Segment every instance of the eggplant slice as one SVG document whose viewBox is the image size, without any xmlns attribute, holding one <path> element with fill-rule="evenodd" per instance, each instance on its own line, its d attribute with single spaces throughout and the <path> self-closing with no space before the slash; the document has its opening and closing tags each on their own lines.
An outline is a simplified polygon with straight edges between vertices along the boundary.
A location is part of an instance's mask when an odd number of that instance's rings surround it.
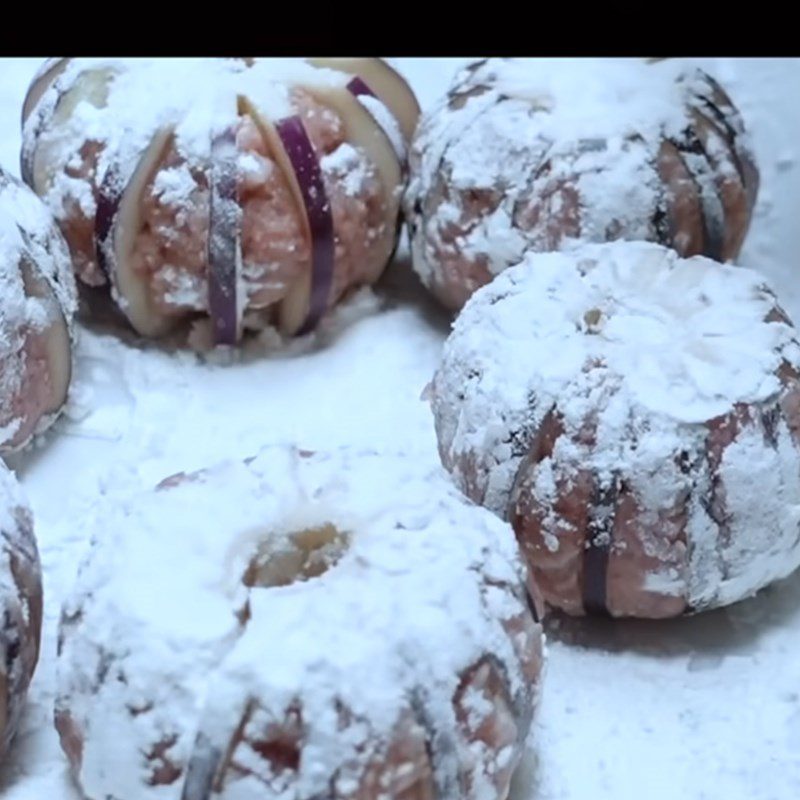
<svg viewBox="0 0 800 800">
<path fill-rule="evenodd" d="M 56 135 L 52 141 L 42 141 L 42 135 L 48 130 L 55 130 L 66 126 L 78 106 L 83 102 L 87 102 L 97 108 L 103 108 L 107 102 L 110 84 L 117 73 L 115 69 L 109 67 L 95 70 L 88 70 L 80 74 L 68 88 L 60 92 L 54 104 L 51 114 L 42 116 L 27 146 L 23 147 L 21 158 L 21 171 L 23 179 L 41 197 L 47 193 L 55 176 L 60 170 L 63 160 L 61 151 L 63 144 Z"/>
<path fill-rule="evenodd" d="M 414 93 L 405 79 L 383 59 L 377 58 L 310 58 L 306 60 L 314 66 L 332 69 L 360 78 L 375 96 L 379 98 L 395 117 L 407 144 L 411 141 L 421 112 L 419 104 Z"/>
<path fill-rule="evenodd" d="M 38 70 L 29 87 L 23 102 L 21 121 L 24 124 L 46 91 L 65 70 L 72 58 L 49 58 Z"/>
<path fill-rule="evenodd" d="M 399 214 L 400 199 L 403 180 L 400 165 L 397 159 L 391 142 L 382 128 L 352 93 L 345 89 L 303 86 L 303 88 L 321 104 L 331 109 L 339 115 L 344 124 L 346 141 L 358 150 L 366 153 L 375 167 L 380 178 L 384 197 L 386 225 L 375 251 L 375 257 L 367 270 L 367 283 L 373 283 L 378 279 L 386 267 L 394 249 L 397 232 L 395 224 Z"/>
<path fill-rule="evenodd" d="M 132 264 L 137 237 L 141 232 L 143 224 L 141 217 L 142 197 L 155 174 L 172 140 L 173 133 L 172 128 L 163 128 L 156 132 L 147 148 L 143 152 L 135 169 L 123 189 L 119 190 L 119 182 L 115 180 L 110 185 L 104 181 L 104 192 L 111 193 L 104 203 L 104 214 L 112 216 L 112 221 L 108 235 L 102 240 L 98 237 L 97 245 L 100 250 L 121 309 L 135 330 L 142 336 L 156 338 L 165 335 L 177 324 L 176 318 L 158 312 L 154 307 L 150 294 L 148 281 L 149 275 L 138 274 Z"/>
</svg>

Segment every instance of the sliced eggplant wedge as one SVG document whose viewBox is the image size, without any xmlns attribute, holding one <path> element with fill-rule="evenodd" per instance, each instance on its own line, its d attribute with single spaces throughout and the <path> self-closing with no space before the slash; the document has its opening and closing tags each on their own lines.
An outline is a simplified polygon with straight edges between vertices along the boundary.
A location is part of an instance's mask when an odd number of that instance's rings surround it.
<svg viewBox="0 0 800 800">
<path fill-rule="evenodd" d="M 117 73 L 112 67 L 94 70 L 88 70 L 78 75 L 70 87 L 60 94 L 50 115 L 42 118 L 33 136 L 31 146 L 23 148 L 21 159 L 21 172 L 24 179 L 40 197 L 46 194 L 56 173 L 63 167 L 62 144 L 58 136 L 54 136 L 52 141 L 42 141 L 41 137 L 45 130 L 53 130 L 67 123 L 80 103 L 87 102 L 99 109 L 107 103 L 110 83 Z"/>
<path fill-rule="evenodd" d="M 710 113 L 727 132 L 729 141 L 735 148 L 739 161 L 749 208 L 752 210 L 756 202 L 760 181 L 759 171 L 748 148 L 742 143 L 745 135 L 745 125 L 740 113 L 728 95 L 718 82 L 708 74 L 704 74 L 703 78 L 710 88 L 708 95 L 700 98 L 705 102 Z"/>
<path fill-rule="evenodd" d="M 691 125 L 686 128 L 680 141 L 674 141 L 681 153 L 684 163 L 696 186 L 697 195 L 703 208 L 704 244 L 702 255 L 715 260 L 722 261 L 724 256 L 725 234 L 725 211 L 716 180 L 715 171 L 697 131 Z"/>
<path fill-rule="evenodd" d="M 150 295 L 146 276 L 138 274 L 133 267 L 132 262 L 137 237 L 142 229 L 141 211 L 143 194 L 158 169 L 167 149 L 171 144 L 173 132 L 171 128 L 164 128 L 156 132 L 141 157 L 132 175 L 121 190 L 119 180 L 103 181 L 104 202 L 98 204 L 98 211 L 103 207 L 103 213 L 112 219 L 106 235 L 101 239 L 98 220 L 96 224 L 98 251 L 102 251 L 103 262 L 116 293 L 119 305 L 132 326 L 142 336 L 156 338 L 168 333 L 178 322 L 176 318 L 162 314 L 155 310 Z"/>
<path fill-rule="evenodd" d="M 51 394 L 44 410 L 47 415 L 60 410 L 66 401 L 72 372 L 71 343 L 67 322 L 54 293 L 47 281 L 31 269 L 27 274 L 23 271 L 27 296 L 43 299 L 47 305 L 52 322 L 46 332 L 46 356 L 51 385 Z"/>
<path fill-rule="evenodd" d="M 307 61 L 314 66 L 332 69 L 360 78 L 373 94 L 381 100 L 394 116 L 408 145 L 413 135 L 421 112 L 416 96 L 405 79 L 383 59 L 377 58 L 308 58 Z"/>
<path fill-rule="evenodd" d="M 385 224 L 379 239 L 374 245 L 374 255 L 365 270 L 365 283 L 374 283 L 384 271 L 394 251 L 398 229 L 396 223 L 398 218 L 402 179 L 401 169 L 390 140 L 372 116 L 348 89 L 302 85 L 302 89 L 307 92 L 320 104 L 336 112 L 344 124 L 346 141 L 367 154 L 378 172 L 383 190 L 385 210 Z M 317 287 L 312 279 L 298 281 L 281 304 L 279 325 L 284 332 L 298 333 L 310 330 L 307 320 L 318 314 L 313 302 Z M 304 320 L 298 327 L 298 319 Z M 312 239 L 312 252 L 315 244 Z"/>
<path fill-rule="evenodd" d="M 23 104 L 21 122 L 24 124 L 45 92 L 64 71 L 70 62 L 71 58 L 51 58 L 46 60 L 34 77 L 27 91 Z"/>
<path fill-rule="evenodd" d="M 311 247 L 312 257 L 311 269 L 304 271 L 291 287 L 281 303 L 278 314 L 278 327 L 285 335 L 298 335 L 311 317 L 317 315 L 319 309 L 312 309 L 312 292 L 317 298 L 321 295 L 320 278 L 329 285 L 333 269 L 333 232 L 330 206 L 321 183 L 319 163 L 309 141 L 306 147 L 302 141 L 305 132 L 299 117 L 289 117 L 273 126 L 248 99 L 242 96 L 239 101 L 240 113 L 249 115 L 253 120 L 268 149 L 286 178 Z M 287 150 L 287 142 L 296 142 L 296 150 L 291 155 Z M 308 203 L 312 187 L 316 195 L 316 202 Z M 330 276 L 321 274 L 329 268 Z M 314 293 L 314 277 L 318 284 Z"/>
<path fill-rule="evenodd" d="M 331 203 L 326 190 L 319 159 L 301 118 L 297 116 L 291 116 L 276 123 L 275 130 L 297 178 L 309 231 L 312 254 L 307 310 L 302 326 L 296 331 L 298 335 L 308 333 L 316 327 L 329 305 L 335 266 L 335 238 Z M 289 294 L 294 299 L 298 297 L 296 289 Z"/>
<path fill-rule="evenodd" d="M 378 279 L 388 264 L 395 247 L 400 200 L 403 182 L 401 170 L 391 142 L 381 127 L 377 125 L 371 115 L 348 90 L 336 88 L 303 86 L 320 104 L 327 106 L 338 114 L 344 123 L 346 139 L 352 146 L 366 153 L 374 165 L 381 180 L 386 211 L 386 224 L 379 241 L 375 245 L 375 257 L 366 269 L 367 283 L 373 283 Z"/>
<path fill-rule="evenodd" d="M 405 180 L 407 172 L 408 144 L 401 132 L 394 116 L 385 105 L 357 75 L 351 79 L 347 85 L 347 90 L 365 106 L 377 125 L 382 128 L 392 144 L 397 158 L 401 165 L 402 172 Z M 376 101 L 377 107 L 369 103 L 368 99 Z M 379 112 L 378 108 L 385 110 L 386 115 Z"/>
</svg>

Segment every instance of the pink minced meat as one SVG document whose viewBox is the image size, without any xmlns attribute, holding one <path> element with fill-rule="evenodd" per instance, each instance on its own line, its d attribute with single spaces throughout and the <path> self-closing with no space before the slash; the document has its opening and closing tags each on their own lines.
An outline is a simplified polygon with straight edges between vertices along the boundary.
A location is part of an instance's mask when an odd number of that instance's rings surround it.
<svg viewBox="0 0 800 800">
<path fill-rule="evenodd" d="M 72 259 L 75 275 L 83 282 L 90 286 L 104 286 L 107 282 L 107 278 L 97 262 L 95 231 L 95 219 L 93 214 L 89 215 L 75 198 L 67 198 L 65 202 L 64 214 L 61 223 Z M 64 172 L 71 178 L 93 182 L 99 157 L 103 149 L 103 145 L 93 140 L 87 140 L 80 149 L 78 156 L 65 167 Z"/>
<path fill-rule="evenodd" d="M 236 140 L 245 169 L 239 169 L 239 196 L 243 213 L 242 228 L 243 279 L 247 295 L 245 313 L 274 307 L 311 268 L 311 246 L 303 219 L 304 210 L 297 206 L 287 179 L 252 120 L 247 116 L 240 118 Z M 137 240 L 132 265 L 135 271 L 149 278 L 153 305 L 161 314 L 179 316 L 207 310 L 207 247 L 209 216 L 209 189 L 206 175 L 198 169 L 190 173 L 195 185 L 188 197 L 176 203 L 159 188 L 158 173 L 166 169 L 188 169 L 174 144 L 167 149 L 161 164 L 144 195 L 142 212 L 143 228 Z M 335 269 L 329 305 L 333 305 L 347 290 L 365 282 L 370 251 L 379 238 L 373 233 L 386 224 L 383 195 L 376 170 L 363 153 L 359 153 L 351 169 L 359 171 L 357 191 L 337 173 L 323 168 L 323 179 L 331 205 L 335 234 Z M 344 127 L 339 116 L 299 90 L 294 93 L 294 105 L 321 160 L 346 145 Z M 273 321 L 267 316 L 262 323 Z"/>
</svg>

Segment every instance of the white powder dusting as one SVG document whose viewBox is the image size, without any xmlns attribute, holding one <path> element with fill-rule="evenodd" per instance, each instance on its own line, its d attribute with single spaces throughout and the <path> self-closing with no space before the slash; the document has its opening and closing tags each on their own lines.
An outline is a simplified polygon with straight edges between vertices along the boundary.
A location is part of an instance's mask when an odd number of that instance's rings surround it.
<svg viewBox="0 0 800 800">
<path fill-rule="evenodd" d="M 19 737 L 0 775 L 2 800 L 79 800 L 52 727 L 55 633 L 61 599 L 73 581 L 75 560 L 83 550 L 83 519 L 94 514 L 99 491 L 118 498 L 142 475 L 152 483 L 178 469 L 199 467 L 229 455 L 242 458 L 267 439 L 300 437 L 318 447 L 346 444 L 390 448 L 413 446 L 420 461 L 433 465 L 437 457 L 430 413 L 419 397 L 437 364 L 447 322 L 416 289 L 402 294 L 402 304 L 341 329 L 330 346 L 287 357 L 237 361 L 223 366 L 127 345 L 116 339 L 85 331 L 78 349 L 76 419 L 63 419 L 41 450 L 14 459 L 34 508 L 47 579 L 45 646 Z M 533 735 L 531 755 L 515 777 L 512 800 L 639 800 L 644 792 L 650 800 L 795 800 L 800 778 L 796 747 L 800 732 L 796 645 L 800 630 L 800 580 L 796 577 L 733 607 L 663 624 L 553 624 L 541 714 Z M 795 254 L 800 246 L 800 227 L 796 223 L 800 194 L 796 134 L 800 121 L 800 105 L 792 101 L 800 75 L 800 60 L 783 58 L 737 59 L 706 59 L 701 65 L 729 87 L 752 129 L 763 180 L 759 211 L 745 247 L 750 263 L 768 268 L 796 320 L 800 318 Z M 40 59 L 0 59 L 0 162 L 12 167 L 19 154 L 18 112 L 29 80 Z M 431 108 L 466 59 L 403 58 L 392 61 L 409 79 L 425 109 Z M 779 170 L 775 162 L 794 153 L 794 169 Z"/>
<path fill-rule="evenodd" d="M 196 183 L 187 164 L 184 163 L 176 167 L 160 169 L 156 174 L 153 180 L 153 194 L 158 197 L 164 204 L 178 206 L 187 199 L 196 188 Z"/>
<path fill-rule="evenodd" d="M 658 239 L 655 219 L 664 203 L 665 185 L 655 166 L 663 139 L 681 140 L 691 119 L 687 109 L 704 90 L 700 74 L 674 58 L 654 65 L 637 59 L 491 59 L 458 75 L 448 94 L 423 116 L 410 152 L 410 182 L 405 197 L 406 214 L 413 224 L 414 268 L 428 286 L 446 281 L 447 266 L 441 267 L 442 254 L 482 265 L 493 276 L 520 259 L 526 249 L 551 250 L 570 245 L 570 236 L 587 241 Z M 704 157 L 697 157 L 706 213 L 722 218 L 722 209 Z M 467 231 L 452 242 L 452 224 Z"/>
<path fill-rule="evenodd" d="M 464 501 L 441 473 L 418 469 L 411 458 L 349 451 L 306 457 L 290 448 L 269 448 L 248 465 L 229 462 L 172 487 L 98 505 L 91 529 L 94 542 L 73 594 L 65 605 L 64 643 L 59 665 L 59 704 L 85 733 L 81 780 L 88 797 L 139 797 L 151 765 L 142 755 L 167 735 L 175 739 L 169 750 L 170 761 L 183 770 L 190 759 L 198 731 L 213 748 L 224 751 L 251 700 L 265 719 L 281 720 L 292 703 L 302 708 L 303 750 L 294 792 L 305 798 L 323 792 L 341 763 L 366 759 L 373 743 L 387 737 L 414 693 L 423 691 L 434 731 L 449 731 L 457 748 L 468 746 L 456 732 L 451 702 L 463 672 L 489 652 L 503 664 L 512 696 L 529 706 L 533 695 L 502 622 L 525 612 L 523 573 L 511 529 L 491 514 Z M 242 580 L 260 544 L 276 552 L 292 533 L 330 523 L 351 537 L 342 559 L 317 578 L 276 588 L 246 588 Z M 264 796 L 259 781 L 241 780 L 220 796 L 243 800 Z M 362 723 L 342 730 L 337 703 Z M 180 797 L 181 781 L 156 796 Z M 238 615 L 247 604 L 251 618 L 243 625 Z M 255 717 L 250 722 L 262 736 L 265 730 Z"/>
<path fill-rule="evenodd" d="M 250 152 L 239 152 L 237 160 L 237 166 L 245 182 L 257 185 L 266 182 L 274 166 L 273 162 L 264 158 L 259 158 L 254 154 Z"/>
<path fill-rule="evenodd" d="M 339 181 L 344 193 L 352 197 L 356 197 L 362 192 L 365 181 L 371 177 L 371 172 L 360 154 L 351 144 L 344 142 L 332 152 L 324 156 L 320 161 L 321 170 L 333 180 Z"/>
<path fill-rule="evenodd" d="M 123 176 L 130 175 L 156 130 L 174 128 L 176 149 L 184 159 L 188 168 L 203 166 L 208 162 L 211 132 L 223 129 L 236 114 L 237 98 L 241 95 L 248 96 L 269 119 L 279 119 L 292 113 L 289 90 L 296 85 L 339 86 L 346 82 L 346 76 L 332 70 L 312 67 L 301 59 L 257 59 L 249 68 L 239 59 L 189 58 L 173 59 L 115 59 L 75 58 L 47 90 L 24 126 L 24 149 L 45 152 L 52 163 L 62 164 L 87 141 L 99 142 L 103 148 L 98 160 L 96 181 L 99 186 L 108 170 L 113 169 Z M 72 197 L 71 186 L 60 181 L 48 188 L 48 202 L 55 208 L 62 207 L 64 198 Z M 59 124 L 42 128 L 41 119 L 48 116 L 48 109 L 58 102 L 63 109 L 58 118 Z M 86 71 L 107 68 L 105 89 L 93 98 L 91 92 L 101 74 Z M 193 184 L 183 180 L 169 184 L 175 200 L 180 197 L 179 190 L 191 191 Z M 60 96 L 68 91 L 75 99 L 66 104 Z"/>
<path fill-rule="evenodd" d="M 524 100 L 535 108 L 549 112 L 541 121 L 543 134 L 550 139 L 556 140 L 584 131 L 603 138 L 658 131 L 666 123 L 670 133 L 677 133 L 686 120 L 682 109 L 686 89 L 679 81 L 686 67 L 679 59 L 670 59 L 651 65 L 641 59 L 620 58 L 552 59 L 516 58 L 512 59 L 491 59 L 477 69 L 474 74 L 476 82 L 491 81 L 499 94 Z"/>
<path fill-rule="evenodd" d="M 783 362 L 799 369 L 800 352 L 794 328 L 780 321 L 765 322 L 776 303 L 762 276 L 753 271 L 720 265 L 702 257 L 682 260 L 674 252 L 652 243 L 585 245 L 566 253 L 532 254 L 474 295 L 456 321 L 434 381 L 433 405 L 442 453 L 462 484 L 500 515 L 507 514 L 510 492 L 532 437 L 552 409 L 557 409 L 565 431 L 535 477 L 534 496 L 550 512 L 559 500 L 558 481 L 578 469 L 589 469 L 604 486 L 621 474 L 645 509 L 669 509 L 681 492 L 693 484 L 678 462 L 679 453 L 686 452 L 689 463 L 706 462 L 707 421 L 730 413 L 737 403 L 770 409 L 783 391 L 776 373 Z M 746 431 L 725 449 L 719 475 L 727 503 L 726 533 L 711 523 L 703 502 L 693 504 L 688 524 L 690 587 L 683 589 L 691 604 L 712 605 L 732 602 L 793 571 L 800 561 L 800 457 L 784 419 L 775 425 L 773 448 L 760 427 Z M 557 551 L 559 526 L 548 518 L 544 524 L 547 547 Z M 673 573 L 657 572 L 649 581 L 662 586 L 686 579 Z M 691 491 L 702 500 L 710 491 L 700 471 Z M 645 541 L 651 555 L 659 554 L 660 543 Z M 584 432 L 591 429 L 591 444 L 578 444 Z"/>
</svg>

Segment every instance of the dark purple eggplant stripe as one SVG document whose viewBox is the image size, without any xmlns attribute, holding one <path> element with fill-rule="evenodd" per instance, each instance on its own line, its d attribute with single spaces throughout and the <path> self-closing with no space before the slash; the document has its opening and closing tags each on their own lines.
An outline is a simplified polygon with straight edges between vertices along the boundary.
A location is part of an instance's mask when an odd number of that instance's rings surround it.
<svg viewBox="0 0 800 800">
<path fill-rule="evenodd" d="M 96 200 L 96 209 L 94 225 L 95 253 L 98 265 L 106 278 L 110 278 L 105 251 L 106 244 L 111 234 L 120 203 L 122 192 L 114 188 L 117 182 L 115 174 L 109 171 L 98 192 Z"/>
<path fill-rule="evenodd" d="M 347 84 L 347 88 L 350 93 L 356 97 L 365 96 L 373 97 L 377 99 L 377 96 L 365 82 L 360 77 L 356 76 Z"/>
<path fill-rule="evenodd" d="M 302 335 L 314 329 L 326 310 L 333 280 L 334 262 L 334 230 L 330 203 L 327 196 L 318 159 L 301 119 L 296 115 L 282 120 L 276 124 L 276 129 L 296 174 L 305 207 L 311 238 L 312 264 L 312 276 L 308 316 L 297 334 Z"/>
<path fill-rule="evenodd" d="M 237 153 L 235 143 L 235 130 L 229 128 L 212 139 L 211 152 L 208 254 L 209 273 L 208 288 L 210 313 L 215 344 L 235 345 L 238 340 L 237 275 L 238 250 L 240 239 L 241 211 L 238 201 L 238 190 L 236 166 Z"/>
<path fill-rule="evenodd" d="M 541 621 L 537 610 L 535 601 L 530 592 L 526 587 L 525 593 L 526 595 L 526 602 L 530 613 L 534 621 L 538 623 Z"/>
<path fill-rule="evenodd" d="M 583 560 L 583 605 L 586 613 L 596 615 L 608 615 L 607 598 L 607 575 L 610 546 L 613 539 L 613 530 L 617 497 L 616 479 L 611 486 L 596 489 L 592 502 L 592 508 L 600 512 L 591 521 L 587 532 Z"/>
<path fill-rule="evenodd" d="M 710 179 L 709 192 L 703 192 L 700 182 L 695 173 L 689 170 L 696 185 L 703 212 L 707 237 L 703 253 L 710 258 L 719 261 L 723 260 L 724 251 L 726 219 L 725 210 L 717 183 L 711 159 L 701 138 L 691 129 L 688 133 L 689 145 L 689 151 L 702 156 L 708 168 Z M 716 200 L 718 208 L 713 208 L 712 198 Z M 684 160 L 689 169 L 689 164 Z"/>
</svg>

